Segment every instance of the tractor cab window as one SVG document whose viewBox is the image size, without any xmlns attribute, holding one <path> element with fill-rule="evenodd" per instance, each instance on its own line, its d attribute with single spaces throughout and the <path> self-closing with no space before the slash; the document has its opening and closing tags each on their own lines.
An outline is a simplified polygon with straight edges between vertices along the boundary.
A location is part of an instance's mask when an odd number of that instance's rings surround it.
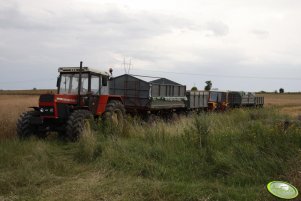
<svg viewBox="0 0 301 201">
<path fill-rule="evenodd" d="M 218 94 L 218 102 L 221 103 L 226 101 L 227 99 L 227 94 L 223 92 L 222 92 Z"/>
<path fill-rule="evenodd" d="M 96 95 L 100 95 L 100 77 L 98 76 L 92 75 L 91 78 L 91 90 L 92 94 Z"/>
<path fill-rule="evenodd" d="M 216 92 L 210 92 L 210 94 L 209 101 L 216 102 L 218 101 L 218 93 Z"/>
<path fill-rule="evenodd" d="M 78 94 L 79 74 L 61 74 L 61 81 L 59 87 L 59 93 L 62 94 Z M 82 76 L 82 81 L 80 93 L 82 94 L 86 94 L 88 91 L 88 81 L 89 81 L 87 73 L 83 73 Z"/>
<path fill-rule="evenodd" d="M 69 92 L 71 81 L 71 76 L 66 74 L 64 75 L 62 75 L 60 81 L 59 86 L 58 84 L 60 94 L 68 94 Z"/>
<path fill-rule="evenodd" d="M 89 79 L 88 74 L 82 74 L 82 81 L 81 90 L 81 94 L 87 94 L 88 93 L 88 89 Z"/>
</svg>

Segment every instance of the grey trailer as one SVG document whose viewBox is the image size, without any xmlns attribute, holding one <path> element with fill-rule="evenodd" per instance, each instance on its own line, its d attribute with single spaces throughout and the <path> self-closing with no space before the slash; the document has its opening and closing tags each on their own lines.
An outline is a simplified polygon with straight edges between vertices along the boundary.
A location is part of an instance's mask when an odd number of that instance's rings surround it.
<svg viewBox="0 0 301 201">
<path fill-rule="evenodd" d="M 230 91 L 228 94 L 228 102 L 231 108 L 232 107 L 241 107 L 246 106 L 244 107 L 251 106 L 255 106 L 255 95 L 254 93 L 246 92 L 241 91 L 241 92 Z"/>
<path fill-rule="evenodd" d="M 264 103 L 264 97 L 260 96 L 262 97 L 256 96 L 255 97 L 255 106 L 258 107 L 263 107 Z"/>
<path fill-rule="evenodd" d="M 110 94 L 122 96 L 124 101 L 124 105 L 127 111 L 154 111 L 180 109 L 185 109 L 185 103 L 187 99 L 185 95 L 186 90 L 186 86 L 177 83 L 172 81 L 165 78 L 162 78 L 151 81 L 147 81 L 143 80 L 143 76 L 137 76 L 126 74 L 110 79 Z"/>
<path fill-rule="evenodd" d="M 186 106 L 188 110 L 202 110 L 208 108 L 209 91 L 187 91 L 186 94 L 187 99 Z"/>
</svg>

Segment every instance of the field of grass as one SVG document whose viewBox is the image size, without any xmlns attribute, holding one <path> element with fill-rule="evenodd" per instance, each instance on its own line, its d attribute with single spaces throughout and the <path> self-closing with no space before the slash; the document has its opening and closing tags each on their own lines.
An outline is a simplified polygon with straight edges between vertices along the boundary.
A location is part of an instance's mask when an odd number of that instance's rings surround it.
<svg viewBox="0 0 301 201">
<path fill-rule="evenodd" d="M 16 139 L 14 132 L 16 118 L 27 106 L 36 105 L 39 98 L 33 96 L 0 96 L 1 118 L 1 131 L 6 131 L 5 135 L 1 134 L 0 147 L 0 200 L 127 200 L 131 201 L 140 200 L 200 201 L 204 200 L 244 200 L 248 201 L 261 200 L 273 201 L 277 200 L 267 192 L 265 186 L 271 180 L 287 180 L 301 190 L 301 148 L 301 127 L 300 122 L 296 121 L 286 126 L 284 120 L 296 120 L 290 116 L 279 113 L 282 108 L 271 106 L 264 109 L 255 109 L 247 110 L 239 109 L 220 114 L 203 114 L 184 117 L 173 122 L 157 122 L 150 125 L 137 119 L 127 119 L 127 124 L 122 130 L 113 127 L 100 124 L 95 132 L 86 132 L 79 142 L 71 143 L 59 141 L 54 135 L 42 140 L 33 138 L 23 141 Z M 9 121 L 3 121 L 4 117 L 9 117 Z"/>
</svg>

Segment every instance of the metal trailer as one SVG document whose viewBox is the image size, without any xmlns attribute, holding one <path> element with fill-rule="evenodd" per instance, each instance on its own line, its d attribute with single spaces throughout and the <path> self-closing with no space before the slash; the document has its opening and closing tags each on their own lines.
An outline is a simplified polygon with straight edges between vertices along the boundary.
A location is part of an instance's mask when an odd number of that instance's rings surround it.
<svg viewBox="0 0 301 201">
<path fill-rule="evenodd" d="M 258 107 L 263 107 L 264 103 L 264 97 L 263 96 L 259 97 L 260 96 L 255 96 L 255 106 Z"/>
<path fill-rule="evenodd" d="M 139 78 L 145 76 L 139 76 L 133 75 L 126 74 L 110 79 L 110 95 L 119 95 L 123 97 L 124 105 L 128 112 L 149 111 L 154 113 L 159 111 L 170 110 L 176 110 L 185 109 L 187 97 L 186 96 L 186 86 L 177 83 L 172 81 L 165 78 L 162 78 L 151 81 L 146 81 Z"/>
<path fill-rule="evenodd" d="M 209 92 L 207 91 L 187 91 L 186 94 L 187 99 L 186 106 L 188 110 L 204 110 L 208 108 L 208 104 Z"/>
<path fill-rule="evenodd" d="M 242 92 L 230 91 L 228 94 L 228 100 L 230 107 L 252 107 L 256 106 L 255 99 L 255 95 L 254 93 L 246 92 L 240 91 Z"/>
</svg>

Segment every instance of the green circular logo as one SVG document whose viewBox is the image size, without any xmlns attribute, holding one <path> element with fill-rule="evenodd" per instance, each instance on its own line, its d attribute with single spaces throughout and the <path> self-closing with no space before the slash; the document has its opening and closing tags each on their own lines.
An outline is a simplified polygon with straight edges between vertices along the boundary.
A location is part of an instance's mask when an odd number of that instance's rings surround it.
<svg viewBox="0 0 301 201">
<path fill-rule="evenodd" d="M 267 186 L 268 191 L 275 196 L 284 199 L 292 199 L 297 197 L 298 195 L 298 190 L 292 185 L 288 183 L 281 181 L 271 181 Z"/>
</svg>

